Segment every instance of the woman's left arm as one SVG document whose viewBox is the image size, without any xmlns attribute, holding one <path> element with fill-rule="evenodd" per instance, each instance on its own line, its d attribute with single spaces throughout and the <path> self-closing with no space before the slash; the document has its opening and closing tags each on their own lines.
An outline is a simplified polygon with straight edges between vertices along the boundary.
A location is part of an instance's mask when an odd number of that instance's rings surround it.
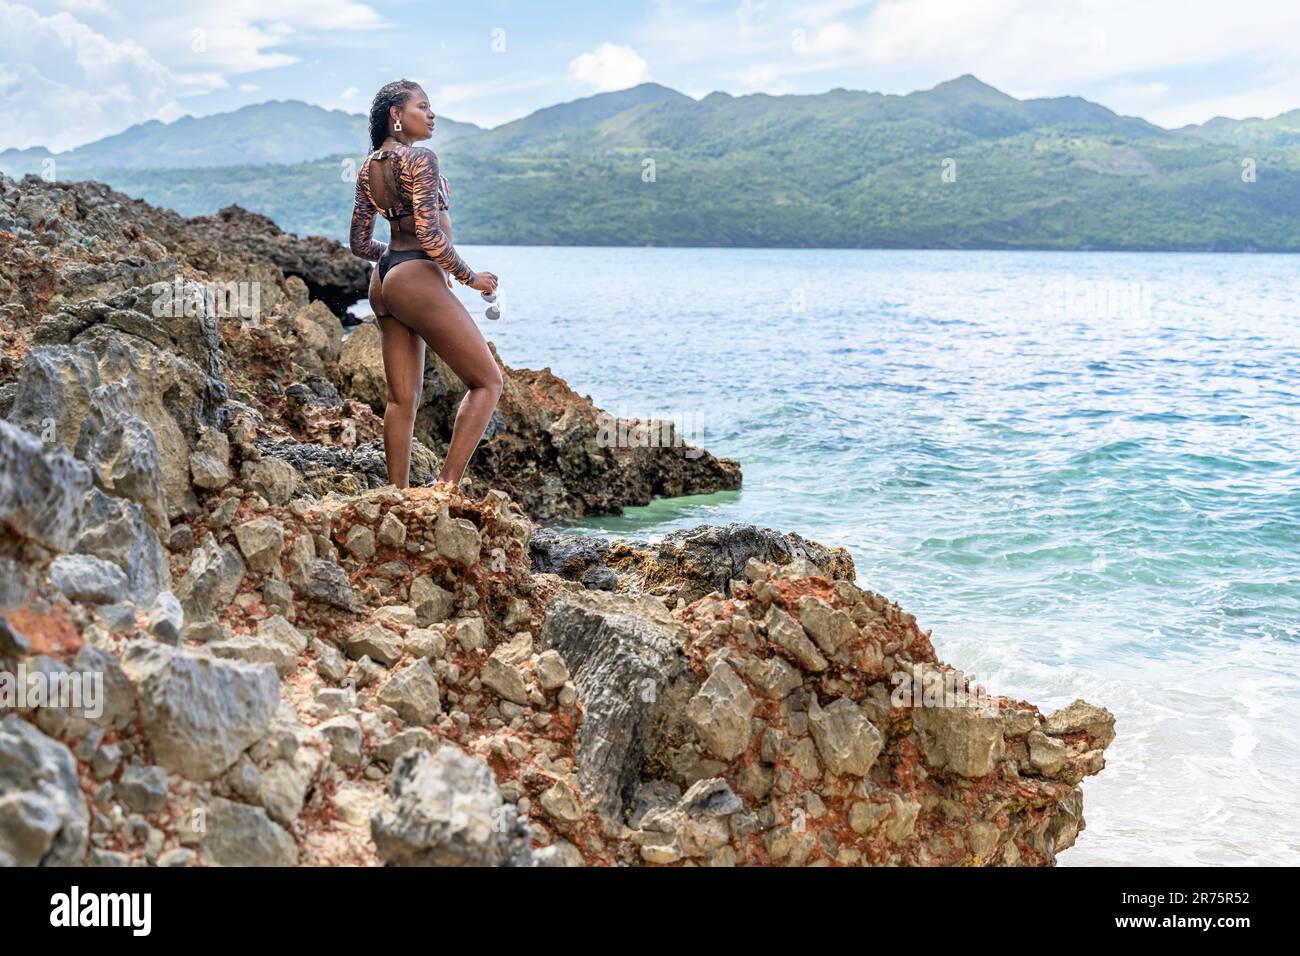
<svg viewBox="0 0 1300 956">
<path fill-rule="evenodd" d="M 387 250 L 387 244 L 373 239 L 372 236 L 377 210 L 369 194 L 368 186 L 369 164 L 368 159 L 362 166 L 357 175 L 350 232 L 350 251 L 358 257 L 372 261 L 378 261 Z"/>
</svg>

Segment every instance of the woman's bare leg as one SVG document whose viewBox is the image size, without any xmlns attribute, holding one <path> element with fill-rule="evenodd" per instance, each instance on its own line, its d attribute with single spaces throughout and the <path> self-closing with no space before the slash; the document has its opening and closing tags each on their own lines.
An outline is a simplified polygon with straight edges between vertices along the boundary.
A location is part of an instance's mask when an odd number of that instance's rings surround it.
<svg viewBox="0 0 1300 956">
<path fill-rule="evenodd" d="M 468 387 L 457 412 L 448 451 L 438 477 L 444 482 L 459 483 L 469 459 L 480 441 L 503 388 L 501 373 L 484 339 L 469 314 L 446 285 L 445 274 L 434 262 L 416 259 L 400 263 L 389 270 L 383 285 L 384 300 L 392 315 L 424 340 Z"/>
<path fill-rule="evenodd" d="M 391 315 L 378 316 L 382 339 L 382 354 L 387 386 L 387 400 L 384 417 L 384 449 L 389 480 L 397 488 L 409 487 L 410 452 L 416 413 L 422 392 L 425 352 L 425 343 L 420 337 Z"/>
</svg>

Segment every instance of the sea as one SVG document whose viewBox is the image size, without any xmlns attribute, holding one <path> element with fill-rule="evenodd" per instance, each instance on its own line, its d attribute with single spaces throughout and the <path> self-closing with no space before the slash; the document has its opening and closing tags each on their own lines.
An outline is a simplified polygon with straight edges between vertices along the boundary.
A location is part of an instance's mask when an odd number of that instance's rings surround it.
<svg viewBox="0 0 1300 956">
<path fill-rule="evenodd" d="M 1117 732 L 1102 772 L 1083 781 L 1085 827 L 1058 865 L 1300 864 L 1300 258 L 1280 255 L 970 251 L 460 246 L 466 261 L 500 276 L 501 317 L 490 320 L 479 294 L 458 285 L 458 295 L 511 367 L 549 368 L 602 408 L 621 417 L 672 420 L 683 440 L 742 463 L 743 485 L 738 491 L 670 499 L 565 527 L 573 532 L 647 539 L 705 523 L 750 522 L 849 549 L 862 585 L 897 601 L 931 632 L 938 655 L 990 692 L 1033 702 L 1046 714 L 1079 698 L 1114 712 Z"/>
</svg>

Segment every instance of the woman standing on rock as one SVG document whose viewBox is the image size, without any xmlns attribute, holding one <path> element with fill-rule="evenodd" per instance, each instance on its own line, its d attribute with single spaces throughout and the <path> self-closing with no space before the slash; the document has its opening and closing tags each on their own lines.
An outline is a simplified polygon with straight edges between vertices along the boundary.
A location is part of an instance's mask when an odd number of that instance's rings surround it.
<svg viewBox="0 0 1300 956">
<path fill-rule="evenodd" d="M 412 145 L 431 136 L 436 119 L 424 90 L 415 82 L 400 80 L 385 85 L 374 98 L 368 119 L 372 150 L 357 175 L 349 244 L 353 254 L 378 263 L 371 280 L 370 301 L 382 333 L 382 353 L 388 392 L 384 423 L 385 458 L 390 482 L 398 488 L 408 488 L 411 444 L 416 412 L 422 392 L 426 343 L 469 386 L 456 415 L 449 447 L 437 480 L 458 486 L 469 459 L 481 439 L 502 390 L 501 373 L 475 323 L 451 290 L 451 277 L 481 292 L 491 293 L 499 281 L 491 272 L 474 272 L 451 246 L 447 180 L 440 176 L 437 156 L 431 149 Z M 371 239 L 376 211 L 390 222 L 391 241 L 388 245 Z"/>
</svg>

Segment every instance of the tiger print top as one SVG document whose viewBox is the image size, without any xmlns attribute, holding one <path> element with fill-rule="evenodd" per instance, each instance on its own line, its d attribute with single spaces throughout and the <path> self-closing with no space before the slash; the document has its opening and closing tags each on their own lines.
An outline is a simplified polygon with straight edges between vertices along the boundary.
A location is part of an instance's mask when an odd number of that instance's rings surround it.
<svg viewBox="0 0 1300 956">
<path fill-rule="evenodd" d="M 449 191 L 446 179 L 440 175 L 436 153 L 427 148 L 400 145 L 377 150 L 368 156 L 357 175 L 350 235 L 350 251 L 361 258 L 377 262 L 387 250 L 388 244 L 372 239 L 374 221 L 377 213 L 382 213 L 396 232 L 412 230 L 420 245 L 441 267 L 465 285 L 471 283 L 477 275 L 460 256 L 441 229 L 438 212 L 448 208 L 447 196 Z M 370 181 L 371 159 L 384 159 L 396 165 L 395 183 L 397 195 L 392 206 L 381 209 L 374 201 Z"/>
</svg>

